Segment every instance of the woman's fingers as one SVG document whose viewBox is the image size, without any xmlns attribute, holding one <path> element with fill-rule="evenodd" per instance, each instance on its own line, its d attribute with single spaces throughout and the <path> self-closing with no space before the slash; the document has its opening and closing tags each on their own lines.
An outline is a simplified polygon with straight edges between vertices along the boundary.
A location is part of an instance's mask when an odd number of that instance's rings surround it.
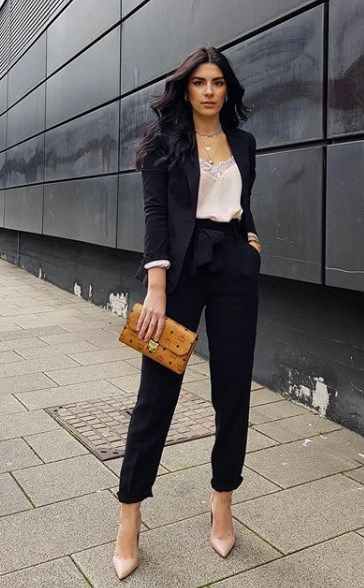
<svg viewBox="0 0 364 588">
<path fill-rule="evenodd" d="M 160 336 L 163 330 L 163 329 L 165 322 L 165 318 L 164 316 L 160 316 L 156 328 L 155 334 L 153 337 L 153 338 L 155 341 L 159 341 Z"/>
<path fill-rule="evenodd" d="M 141 323 L 139 330 L 139 338 L 144 338 L 145 333 L 149 326 L 151 315 L 150 313 L 146 312 L 142 318 Z"/>
<path fill-rule="evenodd" d="M 139 338 L 143 338 L 147 341 L 152 338 L 152 339 L 157 341 L 159 338 L 163 329 L 164 325 L 166 302 L 166 294 L 164 290 L 148 290 L 137 324 L 136 329 L 137 329 Z"/>
<path fill-rule="evenodd" d="M 137 332 L 140 329 L 144 321 L 145 317 L 147 313 L 147 310 L 143 307 L 140 314 L 137 324 Z"/>
<path fill-rule="evenodd" d="M 140 328 L 138 328 L 139 322 L 137 326 L 138 334 L 139 338 L 144 338 L 146 341 L 153 337 L 153 340 L 158 340 L 161 333 L 163 329 L 164 321 L 164 317 L 153 311 L 147 312 L 142 320 Z M 154 332 L 156 334 L 153 336 Z"/>
<path fill-rule="evenodd" d="M 145 335 L 144 339 L 147 340 L 151 339 L 156 340 L 157 333 L 160 329 L 159 326 L 161 318 L 158 314 L 154 313 L 153 313 L 150 318 L 149 324 Z M 156 333 L 156 335 L 155 336 L 152 334 Z"/>
</svg>

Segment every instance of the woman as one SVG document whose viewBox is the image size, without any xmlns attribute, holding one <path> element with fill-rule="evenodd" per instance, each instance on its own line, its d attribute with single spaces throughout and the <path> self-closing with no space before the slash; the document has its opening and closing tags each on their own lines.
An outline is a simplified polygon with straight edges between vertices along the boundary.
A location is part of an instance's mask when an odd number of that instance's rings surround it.
<svg viewBox="0 0 364 588">
<path fill-rule="evenodd" d="M 139 338 L 159 340 L 167 315 L 196 332 L 204 306 L 209 349 L 212 402 L 215 410 L 216 433 L 211 458 L 212 463 L 210 540 L 213 548 L 225 558 L 236 542 L 231 512 L 232 492 L 241 484 L 247 437 L 250 394 L 256 331 L 261 247 L 250 209 L 250 194 L 255 178 L 255 140 L 252 134 L 237 127 L 239 119 L 247 120 L 247 109 L 242 102 L 244 91 L 225 56 L 214 47 L 198 49 L 188 56 L 166 82 L 165 91 L 152 108 L 158 117 L 148 128 L 136 155 L 136 169 L 142 169 L 145 221 L 144 255 L 136 276 L 148 287 L 137 327 Z M 140 502 L 148 496 L 153 496 L 152 489 L 182 383 L 183 377 L 143 355 L 140 385 L 136 404 L 131 415 L 117 496 L 121 503 L 120 522 L 113 559 L 114 569 L 120 579 L 130 574 L 139 564 L 139 534 L 141 521 Z"/>
</svg>

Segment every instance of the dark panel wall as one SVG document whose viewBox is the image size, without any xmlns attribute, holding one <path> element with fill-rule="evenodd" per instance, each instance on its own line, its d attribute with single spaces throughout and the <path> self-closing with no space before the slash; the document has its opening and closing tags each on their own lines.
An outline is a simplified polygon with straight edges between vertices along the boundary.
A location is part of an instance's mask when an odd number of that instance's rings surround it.
<svg viewBox="0 0 364 588">
<path fill-rule="evenodd" d="M 340 0 L 331 0 L 329 16 L 329 60 L 328 64 L 329 70 L 328 75 L 329 79 L 328 96 L 328 136 L 331 137 L 362 132 L 364 125 L 364 111 L 362 99 L 364 92 L 364 46 L 363 23 L 363 0 L 349 0 L 344 3 Z"/>
<path fill-rule="evenodd" d="M 245 101 L 254 109 L 245 127 L 257 137 L 257 178 L 252 195 L 252 210 L 263 245 L 261 272 L 265 279 L 262 286 L 272 288 L 263 298 L 261 331 L 266 337 L 266 308 L 281 315 L 284 335 L 304 353 L 291 327 L 285 331 L 284 309 L 273 296 L 272 283 L 288 304 L 290 288 L 302 288 L 308 299 L 300 303 L 301 326 L 305 324 L 304 315 L 310 312 L 309 296 L 328 296 L 334 307 L 340 295 L 351 296 L 364 291 L 363 194 L 363 39 L 364 3 L 360 0 L 276 0 L 269 2 L 230 0 L 183 0 L 158 0 L 107 0 L 107 9 L 101 0 L 41 0 L 37 3 L 9 0 L 0 12 L 0 224 L 3 234 L 3 252 L 17 230 L 34 234 L 23 239 L 23 251 L 15 257 L 31 263 L 25 247 L 39 240 L 39 255 L 43 255 L 50 243 L 68 243 L 69 248 L 94 247 L 95 258 L 120 253 L 137 262 L 142 251 L 144 226 L 141 176 L 133 170 L 133 152 L 151 115 L 149 104 L 151 96 L 162 91 L 167 76 L 187 52 L 204 44 L 222 48 L 246 89 Z M 263 380 L 279 386 L 283 378 L 268 377 L 269 351 L 258 345 L 257 371 Z M 275 346 L 275 369 L 285 363 L 284 352 Z M 126 283 L 140 291 L 131 269 Z M 304 367 L 290 357 L 299 379 Z M 336 381 L 348 385 L 349 377 Z M 332 370 L 337 365 L 332 352 Z M 337 337 L 333 323 L 331 337 Z"/>
<path fill-rule="evenodd" d="M 260 232 L 264 237 L 264 252 L 262 256 L 261 273 L 310 282 L 321 283 L 322 245 L 322 148 L 317 146 L 263 154 L 259 159 L 259 170 L 257 174 L 255 192 L 256 196 L 252 205 L 252 211 Z"/>
<path fill-rule="evenodd" d="M 364 237 L 364 141 L 353 141 L 347 143 L 330 145 L 328 149 L 327 170 L 328 177 L 326 229 L 327 238 L 326 247 L 327 251 L 326 266 L 326 283 L 334 286 L 362 290 L 364 269 L 363 265 Z M 363 162 L 359 166 L 358 162 Z"/>
<path fill-rule="evenodd" d="M 162 90 L 165 78 L 155 83 L 154 79 L 170 72 L 184 54 L 203 43 L 209 43 L 222 47 L 246 89 L 246 101 L 254 110 L 245 128 L 255 133 L 258 142 L 257 181 L 253 191 L 252 206 L 258 231 L 265 245 L 262 256 L 262 273 L 309 282 L 326 283 L 364 291 L 364 271 L 347 271 L 344 258 L 334 245 L 334 234 L 337 196 L 329 193 L 329 186 L 337 186 L 336 168 L 328 160 L 345 150 L 345 143 L 332 142 L 334 135 L 345 135 L 345 140 L 359 141 L 363 128 L 359 97 L 362 83 L 359 25 L 363 20 L 364 6 L 357 0 L 319 2 L 280 0 L 270 3 L 209 0 L 179 2 L 170 0 L 168 12 L 164 0 L 152 0 L 142 3 L 110 0 L 107 12 L 97 0 L 86 3 L 73 0 L 58 15 L 0 81 L 0 154 L 0 186 L 4 189 L 92 176 L 97 190 L 96 176 L 121 172 L 117 192 L 117 247 L 133 250 L 142 250 L 142 231 L 128 231 L 130 224 L 143 227 L 142 193 L 138 174 L 124 175 L 133 168 L 132 155 L 150 115 L 150 96 Z M 14 229 L 27 223 L 25 208 L 7 210 L 6 202 L 12 202 L 2 194 L 5 226 Z M 361 242 L 360 226 L 340 216 L 340 229 L 349 247 Z M 355 178 L 345 185 L 346 202 L 359 199 Z M 74 210 L 60 207 L 59 232 Z M 80 239 L 77 229 L 86 219 L 78 219 L 71 234 L 64 232 L 64 238 Z M 332 266 L 338 274 L 346 271 L 346 277 L 333 282 Z M 356 266 L 364 266 L 363 249 L 356 257 Z M 94 222 L 89 218 L 90 225 L 86 231 L 91 241 Z M 158 44 L 154 41 L 156 23 L 164 23 L 158 29 Z M 37 209 L 37 213 L 47 217 L 47 208 Z M 359 158 L 361 150 L 354 147 L 352 152 Z M 43 219 L 37 219 L 37 226 L 43 226 Z M 100 197 L 100 215 L 104 214 Z"/>
</svg>

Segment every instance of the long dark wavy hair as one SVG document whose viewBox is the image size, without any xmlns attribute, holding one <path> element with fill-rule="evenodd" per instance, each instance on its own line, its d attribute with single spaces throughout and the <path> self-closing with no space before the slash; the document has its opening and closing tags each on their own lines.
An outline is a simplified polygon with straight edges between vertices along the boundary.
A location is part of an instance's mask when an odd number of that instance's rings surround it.
<svg viewBox="0 0 364 588">
<path fill-rule="evenodd" d="M 200 64 L 208 62 L 218 65 L 222 70 L 227 86 L 228 98 L 221 108 L 219 115 L 220 122 L 223 129 L 236 128 L 240 120 L 247 121 L 247 115 L 252 109 L 243 104 L 244 89 L 237 78 L 227 58 L 216 47 L 201 47 L 191 53 L 183 60 L 170 77 L 166 80 L 164 92 L 159 95 L 153 95 L 154 101 L 150 106 L 158 118 L 148 123 L 143 139 L 134 153 L 134 165 L 137 170 L 142 169 L 143 161 L 146 155 L 156 148 L 162 156 L 155 160 L 156 165 L 162 164 L 170 169 L 178 163 L 183 165 L 195 146 L 195 132 L 191 105 L 184 98 L 190 76 L 195 68 Z"/>
</svg>

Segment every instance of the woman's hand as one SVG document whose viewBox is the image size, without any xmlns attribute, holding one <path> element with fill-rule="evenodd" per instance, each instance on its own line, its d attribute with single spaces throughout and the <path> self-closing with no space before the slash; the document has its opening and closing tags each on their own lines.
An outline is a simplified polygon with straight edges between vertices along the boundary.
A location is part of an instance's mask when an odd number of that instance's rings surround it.
<svg viewBox="0 0 364 588">
<path fill-rule="evenodd" d="M 248 241 L 249 245 L 253 246 L 258 252 L 260 255 L 262 247 L 260 243 L 259 243 L 255 240 L 250 240 Z"/>
<path fill-rule="evenodd" d="M 144 300 L 143 306 L 137 325 L 138 336 L 146 341 L 152 338 L 154 341 L 158 341 L 163 329 L 165 321 L 166 297 L 166 292 L 165 287 L 157 287 L 153 286 L 148 288 L 147 294 Z"/>
</svg>

